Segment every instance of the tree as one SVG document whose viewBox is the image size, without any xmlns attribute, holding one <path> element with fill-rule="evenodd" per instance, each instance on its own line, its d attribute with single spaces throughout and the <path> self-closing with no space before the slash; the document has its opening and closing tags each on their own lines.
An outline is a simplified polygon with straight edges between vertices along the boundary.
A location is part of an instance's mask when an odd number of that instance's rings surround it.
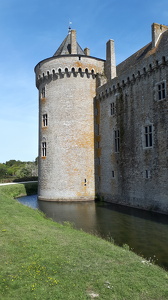
<svg viewBox="0 0 168 300">
<path fill-rule="evenodd" d="M 31 162 L 32 161 L 25 162 L 18 160 L 18 161 L 11 159 L 13 160 L 6 161 L 6 163 L 0 164 L 0 179 L 3 179 L 8 177 L 8 179 L 13 180 L 13 177 L 15 177 L 15 179 L 24 177 L 37 177 L 38 175 L 38 158 L 36 158 L 35 161 Z M 11 176 L 11 179 L 10 178 Z"/>
<path fill-rule="evenodd" d="M 7 173 L 7 168 L 5 164 L 1 164 L 0 162 L 0 178 L 2 178 L 6 177 Z"/>
</svg>

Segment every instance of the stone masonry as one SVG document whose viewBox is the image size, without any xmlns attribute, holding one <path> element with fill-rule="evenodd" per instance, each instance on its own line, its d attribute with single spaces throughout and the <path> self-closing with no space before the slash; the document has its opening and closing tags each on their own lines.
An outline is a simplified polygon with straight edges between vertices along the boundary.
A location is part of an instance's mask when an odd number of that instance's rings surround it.
<svg viewBox="0 0 168 300">
<path fill-rule="evenodd" d="M 76 42 L 76 32 L 71 30 L 60 50 L 52 57 L 41 62 L 36 66 L 37 86 L 39 90 L 39 191 L 38 196 L 40 200 L 55 200 L 60 201 L 75 200 L 82 201 L 95 199 L 94 150 L 94 105 L 93 100 L 96 95 L 96 74 L 101 74 L 104 69 L 104 62 L 105 61 L 87 56 Z M 44 118 L 47 118 L 47 124 L 44 123 Z"/>
<path fill-rule="evenodd" d="M 168 85 L 168 26 L 153 23 L 152 28 L 152 41 L 116 67 L 115 61 L 114 40 L 108 40 L 106 47 L 106 60 L 91 57 L 89 49 L 82 50 L 76 40 L 76 30 L 70 30 L 67 36 L 56 52 L 53 57 L 44 60 L 35 67 L 36 79 L 36 84 L 39 91 L 39 200 L 73 201 L 94 200 L 97 195 L 106 201 L 143 209 L 165 213 L 168 213 L 168 97 L 167 93 Z"/>
</svg>

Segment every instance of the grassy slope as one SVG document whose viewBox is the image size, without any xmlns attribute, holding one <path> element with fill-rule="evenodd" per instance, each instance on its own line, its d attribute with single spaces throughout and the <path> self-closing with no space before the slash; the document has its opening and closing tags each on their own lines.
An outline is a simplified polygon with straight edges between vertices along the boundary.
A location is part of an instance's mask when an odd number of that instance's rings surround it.
<svg viewBox="0 0 168 300">
<path fill-rule="evenodd" d="M 94 299 L 121 300 L 148 300 L 163 300 L 168 299 L 168 273 L 162 269 L 147 262 L 133 253 L 94 236 L 75 230 L 68 225 L 64 226 L 51 221 L 45 218 L 43 214 L 23 205 L 12 199 L 12 195 L 24 194 L 24 186 L 20 184 L 16 186 L 0 187 L 0 274 L 0 299 L 14 299 L 28 300 L 33 299 L 54 300 L 58 299 L 67 300 Z"/>
</svg>

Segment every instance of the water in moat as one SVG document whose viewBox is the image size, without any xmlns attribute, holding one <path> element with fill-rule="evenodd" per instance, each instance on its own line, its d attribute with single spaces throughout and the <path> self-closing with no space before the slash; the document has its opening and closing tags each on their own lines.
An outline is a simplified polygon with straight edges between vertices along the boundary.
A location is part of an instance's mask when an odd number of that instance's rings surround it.
<svg viewBox="0 0 168 300">
<path fill-rule="evenodd" d="M 36 195 L 19 198 L 20 202 L 33 208 L 37 208 L 44 212 L 46 216 L 53 219 L 54 221 L 62 223 L 66 221 L 73 223 L 75 228 L 91 233 L 96 234 L 104 238 L 113 239 L 115 243 L 120 246 L 127 244 L 131 249 L 131 250 L 145 258 L 154 260 L 156 264 L 160 265 L 168 270 L 168 216 L 161 214 L 135 209 L 103 202 L 82 202 L 62 203 L 54 202 L 38 201 Z"/>
</svg>

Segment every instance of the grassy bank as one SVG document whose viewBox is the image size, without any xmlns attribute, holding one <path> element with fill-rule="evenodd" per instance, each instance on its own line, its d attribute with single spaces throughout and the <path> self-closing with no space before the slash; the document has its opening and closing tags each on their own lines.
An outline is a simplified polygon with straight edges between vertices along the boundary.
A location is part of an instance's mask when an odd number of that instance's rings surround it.
<svg viewBox="0 0 168 300">
<path fill-rule="evenodd" d="M 14 197 L 19 197 L 27 195 L 27 196 L 32 195 L 33 195 L 37 194 L 38 184 L 37 182 L 28 182 L 26 183 L 18 184 L 4 185 L 0 186 L 0 196 L 2 192 L 4 195 L 10 196 L 16 198 Z"/>
<path fill-rule="evenodd" d="M 22 193 L 24 186 L 20 184 L 11 186 L 9 192 L 9 186 L 4 187 L 0 187 L 0 238 L 1 242 L 0 261 L 0 300 L 15 299 L 28 300 L 32 299 L 55 300 L 59 299 L 66 300 L 105 299 L 110 300 L 114 299 L 131 300 L 163 300 L 168 299 L 168 273 L 157 266 L 151 264 L 135 254 L 125 249 L 116 246 L 108 242 L 80 231 L 75 230 L 67 224 L 63 226 L 45 218 L 43 214 L 19 203 L 11 197 Z"/>
</svg>

